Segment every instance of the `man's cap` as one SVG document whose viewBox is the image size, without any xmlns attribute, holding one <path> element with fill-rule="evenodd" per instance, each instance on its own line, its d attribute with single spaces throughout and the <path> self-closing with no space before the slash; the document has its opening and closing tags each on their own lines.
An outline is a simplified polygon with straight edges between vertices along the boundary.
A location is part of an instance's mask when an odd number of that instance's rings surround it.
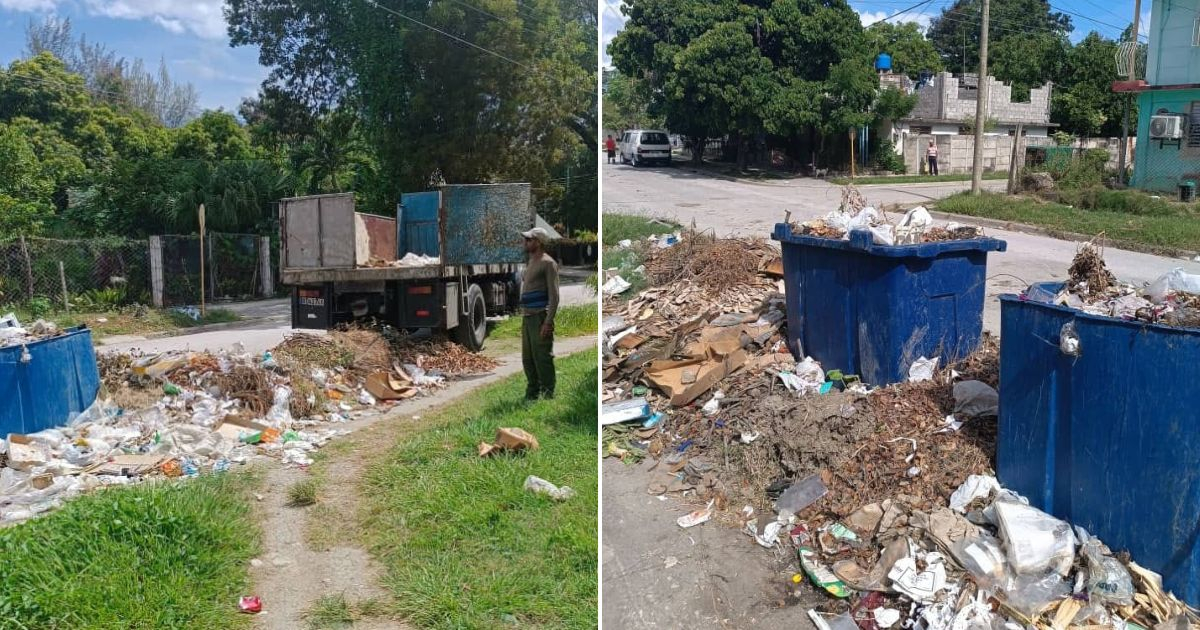
<svg viewBox="0 0 1200 630">
<path fill-rule="evenodd" d="M 528 231 L 521 232 L 522 236 L 527 239 L 535 239 L 544 244 L 550 240 L 548 232 L 543 228 L 539 227 L 535 227 Z"/>
</svg>

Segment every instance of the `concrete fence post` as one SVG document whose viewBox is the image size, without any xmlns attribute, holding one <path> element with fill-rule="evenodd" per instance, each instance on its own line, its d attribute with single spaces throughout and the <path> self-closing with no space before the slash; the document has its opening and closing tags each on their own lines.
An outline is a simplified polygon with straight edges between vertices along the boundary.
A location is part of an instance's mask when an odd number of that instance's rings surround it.
<svg viewBox="0 0 1200 630">
<path fill-rule="evenodd" d="M 149 245 L 150 275 L 152 299 L 153 305 L 157 308 L 162 308 L 164 305 L 164 278 L 162 237 L 157 235 L 153 235 L 149 237 Z"/>
<path fill-rule="evenodd" d="M 274 287 L 271 260 L 271 237 L 261 237 L 259 248 L 260 267 L 261 289 L 263 297 L 270 297 L 274 295 Z"/>
</svg>

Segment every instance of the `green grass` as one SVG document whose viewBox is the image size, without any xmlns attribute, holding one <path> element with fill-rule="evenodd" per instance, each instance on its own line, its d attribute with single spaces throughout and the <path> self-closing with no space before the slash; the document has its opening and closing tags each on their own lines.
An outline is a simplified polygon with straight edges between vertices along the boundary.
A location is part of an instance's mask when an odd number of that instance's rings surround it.
<svg viewBox="0 0 1200 630">
<path fill-rule="evenodd" d="M 66 503 L 62 508 L 43 517 L 0 530 L 0 555 L 5 569 L 0 570 L 0 628 L 122 629 L 129 628 L 240 628 L 248 625 L 248 617 L 237 612 L 237 598 L 248 593 L 247 563 L 258 551 L 259 531 L 252 516 L 249 495 L 261 478 L 256 472 L 205 475 L 197 479 L 158 482 L 94 492 Z"/>
<path fill-rule="evenodd" d="M 595 628 L 597 613 L 597 547 L 598 489 L 596 411 L 596 351 L 590 350 L 558 360 L 558 399 L 530 404 L 523 403 L 525 382 L 520 374 L 476 391 L 429 417 L 433 428 L 404 441 L 390 454 L 369 466 L 363 489 L 365 505 L 361 528 L 368 547 L 385 568 L 384 584 L 394 595 L 396 612 L 420 628 L 493 628 L 513 624 L 525 628 Z M 522 427 L 537 436 L 541 449 L 529 453 L 479 458 L 475 447 L 482 441 L 491 441 L 498 427 Z M 577 497 L 562 503 L 522 489 L 528 474 L 576 489 Z"/>
<path fill-rule="evenodd" d="M 1099 209 L 1090 209 L 1022 197 L 1014 197 L 987 192 L 976 198 L 966 193 L 957 194 L 937 202 L 936 209 L 943 212 L 982 217 L 1039 226 L 1053 231 L 1089 235 L 1104 233 L 1111 244 L 1118 245 L 1124 244 L 1164 252 L 1200 250 L 1200 213 L 1190 207 L 1152 199 L 1144 193 L 1107 191 L 1095 191 L 1094 201 L 1088 201 L 1090 193 L 1068 192 L 1064 197 L 1079 195 L 1081 200 Z"/>
<path fill-rule="evenodd" d="M 564 306 L 559 309 L 555 319 L 555 337 L 560 338 L 576 337 L 596 334 L 598 328 L 596 304 L 589 304 Z M 522 318 L 518 315 L 499 322 L 488 336 L 494 339 L 519 339 L 521 335 Z"/>
<path fill-rule="evenodd" d="M 619 241 L 627 239 L 635 241 L 641 241 L 652 235 L 659 235 L 672 232 L 680 226 L 669 221 L 632 215 L 614 214 L 604 214 L 602 218 L 603 245 L 607 247 L 616 246 Z"/>
<path fill-rule="evenodd" d="M 287 489 L 287 504 L 291 507 L 300 507 L 313 505 L 317 502 L 318 496 L 318 484 L 316 480 L 309 478 L 294 483 Z"/>
<path fill-rule="evenodd" d="M 830 182 L 839 185 L 853 184 L 857 185 L 878 184 L 928 183 L 947 182 L 971 182 L 971 174 L 947 174 L 945 175 L 905 175 L 883 176 L 838 177 L 830 178 Z M 983 173 L 982 179 L 987 180 L 1002 180 L 1007 179 L 1007 172 Z"/>
</svg>

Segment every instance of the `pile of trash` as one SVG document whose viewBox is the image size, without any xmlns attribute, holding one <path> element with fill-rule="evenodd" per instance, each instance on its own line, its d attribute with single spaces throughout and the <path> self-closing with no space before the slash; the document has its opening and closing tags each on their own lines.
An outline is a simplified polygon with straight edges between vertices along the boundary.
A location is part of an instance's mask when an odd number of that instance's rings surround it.
<svg viewBox="0 0 1200 630">
<path fill-rule="evenodd" d="M 436 266 L 440 265 L 440 257 L 423 255 L 410 252 L 400 259 L 392 260 L 387 260 L 373 256 L 369 258 L 367 262 L 360 266 L 371 268 L 382 268 L 391 267 L 396 268 L 419 267 Z"/>
<path fill-rule="evenodd" d="M 1176 268 L 1164 274 L 1148 285 L 1139 287 L 1127 282 L 1118 281 L 1107 268 L 1100 248 L 1091 242 L 1081 245 L 1068 270 L 1068 280 L 1058 292 L 1052 293 L 1037 285 L 1032 286 L 1022 295 L 1023 299 L 1073 308 L 1089 314 L 1177 327 L 1200 328 L 1200 274 L 1190 274 L 1181 268 Z"/>
<path fill-rule="evenodd" d="M 147 479 L 217 473 L 257 458 L 272 458 L 288 466 L 310 466 L 312 452 L 347 431 L 346 422 L 385 411 L 391 404 L 444 387 L 448 375 L 431 367 L 433 355 L 423 358 L 424 366 L 393 358 L 388 341 L 377 330 L 353 329 L 332 332 L 327 336 L 298 333 L 264 354 L 248 353 L 237 343 L 232 350 L 217 352 L 171 352 L 149 355 L 104 354 L 98 359 L 103 387 L 100 398 L 64 426 L 27 434 L 10 434 L 0 444 L 0 523 L 24 520 L 53 509 L 72 496 L 101 487 L 134 483 Z"/>
<path fill-rule="evenodd" d="M 917 206 L 908 210 L 898 222 L 893 222 L 886 212 L 868 204 L 859 191 L 853 186 L 843 187 L 841 204 L 838 210 L 827 214 L 821 218 L 805 222 L 792 224 L 792 234 L 823 238 L 849 240 L 851 231 L 870 231 L 873 244 L 888 246 L 975 239 L 985 236 L 981 228 L 951 222 L 944 226 L 935 226 L 932 216 L 924 206 Z"/>
<path fill-rule="evenodd" d="M 1162 589 L 1161 577 L 1122 554 L 1116 554 L 1093 535 L 1030 506 L 1025 498 L 1003 488 L 991 475 L 971 475 L 947 497 L 933 504 L 904 494 L 862 506 L 841 520 L 800 517 L 826 490 L 819 477 L 796 485 L 798 492 L 781 496 L 774 509 L 755 519 L 749 505 L 744 512 L 744 531 L 764 547 L 791 544 L 800 567 L 794 581 L 801 584 L 805 577 L 835 600 L 808 613 L 818 628 L 851 630 L 898 627 L 931 630 L 1092 627 L 1097 628 L 1188 628 L 1200 620 L 1195 611 Z"/>
<path fill-rule="evenodd" d="M 65 331 L 61 330 L 55 323 L 39 319 L 32 324 L 24 327 L 14 313 L 9 313 L 0 318 L 0 348 L 23 345 L 63 335 Z"/>
<path fill-rule="evenodd" d="M 826 214 L 823 218 L 792 225 L 793 234 L 835 239 L 849 240 L 851 231 L 862 230 L 869 231 L 872 236 L 872 242 L 877 245 L 908 245 L 924 243 L 975 239 L 984 236 L 981 228 L 951 222 L 943 227 L 933 225 L 933 218 L 925 207 L 918 206 L 908 210 L 898 222 L 893 223 L 886 213 L 871 206 L 867 206 L 855 211 L 842 209 Z"/>
</svg>

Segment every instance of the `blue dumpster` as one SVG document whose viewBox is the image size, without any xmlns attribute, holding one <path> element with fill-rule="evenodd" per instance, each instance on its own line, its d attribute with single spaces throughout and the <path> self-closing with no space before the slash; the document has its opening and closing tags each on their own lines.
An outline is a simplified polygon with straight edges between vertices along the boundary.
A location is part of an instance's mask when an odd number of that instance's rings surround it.
<svg viewBox="0 0 1200 630">
<path fill-rule="evenodd" d="M 1073 309 L 1001 295 L 1000 403 L 997 460 L 999 479 L 1005 486 L 1028 497 L 1034 506 L 1087 529 L 1115 550 L 1128 549 L 1137 563 L 1162 574 L 1165 586 L 1193 606 L 1200 605 L 1200 423 L 1200 329 L 1182 329 L 1087 314 Z M 1053 295 L 1061 289 L 1062 283 L 1043 283 L 1030 288 L 1029 294 Z M 1066 325 L 1071 323 L 1077 343 L 1060 348 Z"/>
<path fill-rule="evenodd" d="M 983 238 L 899 246 L 874 245 L 870 231 L 854 231 L 848 241 L 792 234 L 789 224 L 778 223 L 771 237 L 781 243 L 787 304 L 789 348 L 797 358 L 811 356 L 826 368 L 859 375 L 867 384 L 884 385 L 906 380 L 911 363 L 921 357 L 941 357 L 942 364 L 964 358 L 977 348 L 982 330 L 982 315 L 985 292 L 987 252 L 1006 250 L 1005 241 Z"/>
<path fill-rule="evenodd" d="M 68 331 L 65 335 L 26 344 L 30 360 L 22 362 L 23 347 L 19 345 L 0 349 L 0 440 L 9 433 L 30 433 L 65 424 L 73 413 L 80 413 L 93 403 L 99 390 L 100 378 L 90 331 L 83 327 Z"/>
</svg>

